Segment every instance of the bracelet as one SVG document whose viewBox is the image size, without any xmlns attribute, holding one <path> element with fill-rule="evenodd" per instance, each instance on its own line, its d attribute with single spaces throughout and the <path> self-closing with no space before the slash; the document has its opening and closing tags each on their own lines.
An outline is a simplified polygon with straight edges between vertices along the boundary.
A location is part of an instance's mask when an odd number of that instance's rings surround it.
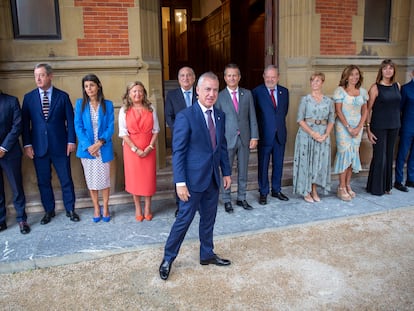
<svg viewBox="0 0 414 311">
<path fill-rule="evenodd" d="M 346 124 L 346 127 L 347 129 L 351 127 L 349 123 L 347 126 Z"/>
<path fill-rule="evenodd" d="M 106 141 L 106 140 L 102 138 L 97 140 L 100 142 L 101 142 L 102 145 L 105 145 Z"/>
<path fill-rule="evenodd" d="M 152 150 L 154 150 L 154 146 L 150 144 L 150 145 L 147 146 Z"/>
<path fill-rule="evenodd" d="M 366 127 L 370 127 L 370 123 L 366 123 Z"/>
<path fill-rule="evenodd" d="M 134 147 L 131 147 L 131 152 L 132 150 L 135 154 L 137 152 L 138 148 L 136 146 L 132 146 Z"/>
</svg>

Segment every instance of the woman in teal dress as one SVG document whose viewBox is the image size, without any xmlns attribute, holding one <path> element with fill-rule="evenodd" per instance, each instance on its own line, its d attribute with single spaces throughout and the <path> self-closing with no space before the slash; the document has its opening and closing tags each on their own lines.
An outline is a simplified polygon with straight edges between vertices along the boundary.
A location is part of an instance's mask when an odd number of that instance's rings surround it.
<svg viewBox="0 0 414 311">
<path fill-rule="evenodd" d="M 331 155 L 330 134 L 333 128 L 334 122 L 334 107 L 332 99 L 322 94 L 322 88 L 325 78 L 323 73 L 317 72 L 310 77 L 311 93 L 303 97 L 300 104 L 298 112 L 297 121 L 300 126 L 295 141 L 294 163 L 293 176 L 293 193 L 303 195 L 305 201 L 310 203 L 315 202 L 319 202 L 320 198 L 317 192 L 317 185 L 323 188 L 325 195 L 330 190 L 331 176 Z"/>
<path fill-rule="evenodd" d="M 367 116 L 367 109 L 368 93 L 361 85 L 363 81 L 363 76 L 357 65 L 349 65 L 343 70 L 339 86 L 334 92 L 334 99 L 337 118 L 335 124 L 335 131 L 337 151 L 334 163 L 334 173 L 339 175 L 339 184 L 337 192 L 337 197 L 344 201 L 349 201 L 357 195 L 350 186 L 352 173 L 358 173 L 361 169 L 361 165 L 359 151 L 364 123 Z"/>
</svg>

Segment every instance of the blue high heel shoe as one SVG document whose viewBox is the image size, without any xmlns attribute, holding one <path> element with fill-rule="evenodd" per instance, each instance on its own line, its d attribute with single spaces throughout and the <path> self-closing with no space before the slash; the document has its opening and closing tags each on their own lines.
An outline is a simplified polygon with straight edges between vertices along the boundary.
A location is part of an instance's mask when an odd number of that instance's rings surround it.
<svg viewBox="0 0 414 311">
<path fill-rule="evenodd" d="M 105 217 L 104 215 L 103 217 L 103 208 L 101 205 L 101 211 L 102 221 L 105 222 L 109 222 L 111 219 L 111 217 L 109 213 L 109 207 L 108 209 L 108 213 L 109 215 Z"/>
<path fill-rule="evenodd" d="M 100 216 L 98 217 L 93 217 L 92 219 L 94 223 L 96 223 L 100 221 L 102 216 L 102 208 L 104 207 L 100 206 Z"/>
</svg>

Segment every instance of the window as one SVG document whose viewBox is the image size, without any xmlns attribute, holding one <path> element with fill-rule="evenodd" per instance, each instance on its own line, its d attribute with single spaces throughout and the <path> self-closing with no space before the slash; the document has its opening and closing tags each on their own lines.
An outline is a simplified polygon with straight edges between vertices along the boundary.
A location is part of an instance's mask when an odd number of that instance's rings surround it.
<svg viewBox="0 0 414 311">
<path fill-rule="evenodd" d="M 388 42 L 389 40 L 391 8 L 391 0 L 365 0 L 364 30 L 364 41 L 379 41 Z"/>
<path fill-rule="evenodd" d="M 19 39 L 41 39 L 43 40 L 48 39 L 52 40 L 61 38 L 59 11 L 58 0 L 11 0 L 13 26 L 14 38 Z"/>
</svg>

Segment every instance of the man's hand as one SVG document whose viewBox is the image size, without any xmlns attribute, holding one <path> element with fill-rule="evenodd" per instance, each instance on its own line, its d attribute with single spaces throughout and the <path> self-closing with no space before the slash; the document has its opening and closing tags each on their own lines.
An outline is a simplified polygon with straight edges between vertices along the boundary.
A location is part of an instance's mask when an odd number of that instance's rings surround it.
<svg viewBox="0 0 414 311">
<path fill-rule="evenodd" d="M 191 196 L 186 185 L 182 186 L 176 186 L 176 190 L 177 194 L 181 201 L 187 202 L 188 201 L 190 196 Z"/>
<path fill-rule="evenodd" d="M 4 150 L 0 149 L 0 158 L 3 158 L 5 156 L 6 152 Z"/>
<path fill-rule="evenodd" d="M 72 143 L 68 143 L 67 146 L 67 156 L 70 156 L 70 153 L 75 151 L 76 149 L 76 145 Z"/>
<path fill-rule="evenodd" d="M 251 149 L 255 149 L 257 147 L 258 141 L 257 139 L 251 139 L 249 144 L 249 148 Z"/>
<path fill-rule="evenodd" d="M 225 190 L 229 189 L 231 186 L 231 177 L 229 176 L 223 176 L 223 186 Z"/>
<path fill-rule="evenodd" d="M 35 158 L 34 157 L 34 153 L 33 148 L 32 146 L 26 146 L 28 147 L 24 147 L 24 149 L 26 156 L 30 158 L 31 159 Z"/>
</svg>

